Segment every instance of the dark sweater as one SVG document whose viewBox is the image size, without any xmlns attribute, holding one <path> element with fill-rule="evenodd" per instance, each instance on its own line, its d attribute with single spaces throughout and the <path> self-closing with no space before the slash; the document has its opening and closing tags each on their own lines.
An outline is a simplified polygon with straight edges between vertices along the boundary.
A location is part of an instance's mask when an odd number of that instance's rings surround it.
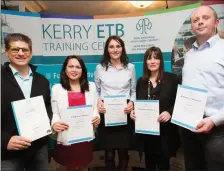
<svg viewBox="0 0 224 171">
<path fill-rule="evenodd" d="M 8 160 L 15 157 L 18 157 L 24 153 L 28 153 L 32 154 L 36 150 L 44 145 L 48 144 L 48 137 L 44 137 L 35 141 L 31 143 L 32 145 L 27 150 L 15 151 L 11 151 L 7 150 L 7 146 L 9 141 L 12 136 L 17 135 L 18 135 L 18 133 L 11 105 L 11 102 L 19 100 L 26 99 L 25 98 L 22 91 L 15 78 L 9 66 L 8 62 L 1 66 L 1 144 L 2 156 L 2 160 Z M 46 107 L 49 119 L 51 120 L 52 116 L 52 111 L 50 101 L 50 86 L 48 80 L 42 75 L 36 72 L 36 66 L 30 65 L 30 67 L 33 73 L 33 79 L 32 84 L 31 93 L 30 97 L 35 97 L 41 95 L 43 95 L 44 100 Z"/>
</svg>

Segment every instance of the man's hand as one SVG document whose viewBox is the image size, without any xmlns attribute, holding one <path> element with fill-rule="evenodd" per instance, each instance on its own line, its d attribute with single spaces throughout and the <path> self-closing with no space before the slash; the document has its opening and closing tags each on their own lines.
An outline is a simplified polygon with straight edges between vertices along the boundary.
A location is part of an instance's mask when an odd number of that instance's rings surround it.
<svg viewBox="0 0 224 171">
<path fill-rule="evenodd" d="M 8 143 L 7 148 L 7 150 L 22 150 L 27 149 L 30 145 L 31 147 L 31 140 L 20 136 L 12 136 Z"/>
<path fill-rule="evenodd" d="M 104 104 L 100 98 L 97 103 L 97 108 L 99 112 L 99 113 L 104 114 L 102 113 L 106 113 L 106 107 L 105 109 Z"/>
<path fill-rule="evenodd" d="M 205 118 L 197 125 L 197 129 L 196 130 L 192 130 L 192 132 L 199 133 L 207 133 L 211 131 L 211 130 L 215 125 L 213 121 L 209 118 Z"/>
<path fill-rule="evenodd" d="M 129 101 L 128 105 L 127 103 L 127 107 L 125 107 L 124 112 L 126 113 L 130 113 L 132 110 L 134 106 L 132 101 Z"/>
</svg>

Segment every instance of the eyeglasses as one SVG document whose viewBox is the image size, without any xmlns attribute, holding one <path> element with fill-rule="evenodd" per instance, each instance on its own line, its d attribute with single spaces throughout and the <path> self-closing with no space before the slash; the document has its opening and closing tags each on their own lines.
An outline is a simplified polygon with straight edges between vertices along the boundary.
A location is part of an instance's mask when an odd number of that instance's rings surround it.
<svg viewBox="0 0 224 171">
<path fill-rule="evenodd" d="M 11 48 L 10 51 L 12 54 L 18 54 L 21 49 L 23 53 L 27 55 L 30 54 L 30 50 L 26 48 L 22 48 L 16 47 L 18 48 Z"/>
</svg>

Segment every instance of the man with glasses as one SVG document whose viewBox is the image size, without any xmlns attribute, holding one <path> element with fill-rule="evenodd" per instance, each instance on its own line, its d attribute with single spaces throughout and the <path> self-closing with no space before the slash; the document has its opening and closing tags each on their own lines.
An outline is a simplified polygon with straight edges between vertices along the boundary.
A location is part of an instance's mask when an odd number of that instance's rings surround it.
<svg viewBox="0 0 224 171">
<path fill-rule="evenodd" d="M 8 57 L 10 61 L 2 65 L 1 72 L 1 86 L 1 132 L 1 170 L 49 170 L 48 157 L 48 138 L 47 136 L 32 142 L 29 139 L 19 136 L 11 105 L 11 102 L 27 98 L 34 97 L 42 95 L 45 103 L 49 119 L 51 120 L 52 112 L 50 102 L 50 88 L 48 80 L 42 75 L 36 72 L 36 67 L 28 63 L 32 57 L 32 43 L 31 39 L 27 36 L 19 33 L 14 33 L 12 34 L 8 34 L 5 38 L 5 52 Z"/>
</svg>

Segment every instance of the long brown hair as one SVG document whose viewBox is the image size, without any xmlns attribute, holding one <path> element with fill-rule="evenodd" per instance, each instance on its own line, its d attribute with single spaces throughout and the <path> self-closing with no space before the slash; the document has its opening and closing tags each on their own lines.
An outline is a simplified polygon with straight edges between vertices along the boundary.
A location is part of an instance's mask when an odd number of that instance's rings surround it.
<svg viewBox="0 0 224 171">
<path fill-rule="evenodd" d="M 102 59 L 100 63 L 101 63 L 102 66 L 106 68 L 106 72 L 108 68 L 108 64 L 110 63 L 110 56 L 108 51 L 109 43 L 112 41 L 110 40 L 114 40 L 116 41 L 121 45 L 122 49 L 122 54 L 120 60 L 124 67 L 127 67 L 129 60 L 127 55 L 126 52 L 124 41 L 118 36 L 113 35 L 113 36 L 108 37 L 108 40 L 107 38 L 106 43 L 104 49 L 104 54 Z"/>
<path fill-rule="evenodd" d="M 164 69 L 164 62 L 162 53 L 160 49 L 161 48 L 155 47 L 149 47 L 151 48 L 147 49 L 144 55 L 143 71 L 143 75 L 142 78 L 144 81 L 148 81 L 148 79 L 149 79 L 151 75 L 151 71 L 148 68 L 147 64 L 147 60 L 150 59 L 153 54 L 157 57 L 160 61 L 159 73 L 157 78 L 156 80 L 157 82 L 162 80 L 163 79 Z"/>
</svg>

